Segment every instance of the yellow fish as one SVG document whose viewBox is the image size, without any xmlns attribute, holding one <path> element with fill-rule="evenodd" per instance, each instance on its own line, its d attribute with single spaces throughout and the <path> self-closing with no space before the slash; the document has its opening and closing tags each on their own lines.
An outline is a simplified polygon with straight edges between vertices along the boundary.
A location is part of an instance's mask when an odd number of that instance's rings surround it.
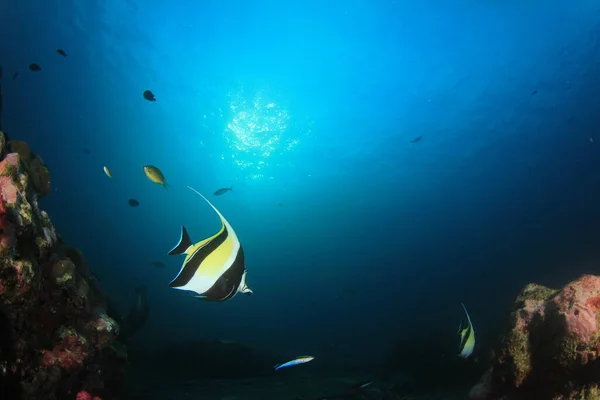
<svg viewBox="0 0 600 400">
<path fill-rule="evenodd" d="M 164 176 L 162 172 L 157 167 L 149 165 L 145 165 L 144 168 L 145 175 L 149 178 L 148 179 L 157 184 L 159 184 L 166 188 L 167 188 L 168 185 Z"/>
<path fill-rule="evenodd" d="M 184 226 L 182 226 L 180 242 L 167 254 L 172 255 L 184 254 L 185 258 L 179 274 L 169 283 L 170 287 L 181 290 L 195 292 L 194 297 L 208 301 L 224 302 L 231 299 L 239 292 L 250 295 L 254 292 L 246 285 L 246 271 L 244 252 L 241 244 L 235 232 L 229 223 L 207 198 L 194 189 L 188 186 L 188 188 L 203 198 L 213 209 L 221 219 L 221 229 L 214 235 L 196 243 L 192 242 Z"/>
<path fill-rule="evenodd" d="M 460 335 L 460 350 L 459 357 L 463 358 L 467 358 L 473 353 L 475 344 L 475 335 L 473 327 L 468 313 L 466 308 L 462 302 L 461 304 L 467 317 L 468 324 L 465 328 L 461 330 L 462 322 L 459 326 L 458 332 Z"/>
<path fill-rule="evenodd" d="M 109 167 L 104 166 L 103 169 L 105 174 L 110 178 L 112 178 L 112 176 L 111 171 L 107 168 Z"/>
</svg>

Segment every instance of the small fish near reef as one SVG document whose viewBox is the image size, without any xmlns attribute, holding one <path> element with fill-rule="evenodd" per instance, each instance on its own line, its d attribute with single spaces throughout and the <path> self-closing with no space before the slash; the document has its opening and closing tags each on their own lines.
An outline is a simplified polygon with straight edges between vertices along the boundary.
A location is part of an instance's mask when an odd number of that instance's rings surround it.
<svg viewBox="0 0 600 400">
<path fill-rule="evenodd" d="M 128 200 L 128 204 L 132 207 L 138 207 L 140 203 L 139 202 L 139 201 L 133 198 L 131 198 Z"/>
<path fill-rule="evenodd" d="M 184 226 L 182 226 L 181 237 L 178 244 L 167 254 L 172 255 L 186 254 L 186 256 L 178 275 L 170 282 L 169 286 L 176 289 L 195 292 L 194 297 L 207 301 L 223 302 L 231 299 L 239 292 L 250 295 L 254 292 L 246 285 L 246 271 L 244 252 L 241 244 L 233 228 L 214 205 L 198 191 L 188 186 L 188 188 L 203 198 L 213 209 L 221 219 L 221 228 L 215 235 L 193 244 Z"/>
<path fill-rule="evenodd" d="M 149 165 L 145 165 L 147 166 L 144 166 L 144 172 L 148 179 L 154 183 L 161 185 L 166 188 L 167 188 L 168 184 L 167 185 L 166 180 L 161 170 L 154 166 Z"/>
<path fill-rule="evenodd" d="M 465 328 L 461 330 L 462 326 L 462 320 L 457 333 L 460 335 L 460 343 L 459 348 L 460 350 L 459 357 L 466 359 L 466 358 L 470 357 L 474 350 L 475 342 L 475 335 L 473 327 L 468 313 L 466 308 L 463 303 L 461 303 L 466 315 L 468 324 Z"/>
<path fill-rule="evenodd" d="M 311 356 L 302 356 L 287 362 L 281 364 L 277 364 L 274 368 L 275 372 L 283 368 L 290 367 L 298 365 L 307 363 L 315 359 Z"/>
<path fill-rule="evenodd" d="M 145 90 L 143 93 L 143 97 L 148 101 L 155 102 L 156 100 L 155 96 L 152 91 L 148 90 Z"/>
<path fill-rule="evenodd" d="M 112 174 L 108 167 L 104 166 L 103 169 L 104 173 L 110 178 L 112 178 Z"/>
<path fill-rule="evenodd" d="M 60 49 L 60 48 L 55 51 L 60 55 L 64 57 L 67 57 L 67 53 L 62 49 Z"/>
<path fill-rule="evenodd" d="M 424 136 L 418 136 L 410 140 L 410 143 L 417 143 L 421 141 L 423 137 Z"/>
<path fill-rule="evenodd" d="M 232 191 L 232 187 L 228 188 L 223 188 L 219 189 L 213 193 L 216 196 L 220 196 L 224 194 L 229 191 Z"/>
<path fill-rule="evenodd" d="M 29 66 L 29 68 L 30 70 L 35 72 L 40 71 L 41 71 L 41 67 L 37 64 L 35 63 L 31 63 Z"/>
</svg>

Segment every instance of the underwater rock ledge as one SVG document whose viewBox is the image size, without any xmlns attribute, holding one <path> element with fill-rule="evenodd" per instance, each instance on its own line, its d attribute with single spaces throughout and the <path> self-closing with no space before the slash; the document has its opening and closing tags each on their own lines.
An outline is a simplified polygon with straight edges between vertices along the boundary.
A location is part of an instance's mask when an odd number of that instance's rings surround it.
<svg viewBox="0 0 600 400">
<path fill-rule="evenodd" d="M 518 295 L 509 318 L 508 328 L 503 339 L 501 349 L 491 368 L 485 373 L 478 384 L 471 389 L 470 398 L 474 400 L 510 400 L 533 399 L 566 400 L 593 400 L 600 399 L 600 276 L 585 275 L 558 290 L 551 289 L 537 284 L 529 284 Z"/>
<path fill-rule="evenodd" d="M 56 232 L 47 213 L 39 208 L 38 199 L 50 193 L 50 174 L 40 157 L 36 156 L 25 142 L 11 140 L 0 130 L 0 392 L 3 398 L 18 400 L 42 399 L 53 400 L 88 398 L 98 400 L 116 398 L 123 385 L 127 360 L 125 350 L 115 340 L 119 332 L 119 325 L 106 314 L 106 300 L 96 285 L 80 252 L 64 243 Z"/>
</svg>

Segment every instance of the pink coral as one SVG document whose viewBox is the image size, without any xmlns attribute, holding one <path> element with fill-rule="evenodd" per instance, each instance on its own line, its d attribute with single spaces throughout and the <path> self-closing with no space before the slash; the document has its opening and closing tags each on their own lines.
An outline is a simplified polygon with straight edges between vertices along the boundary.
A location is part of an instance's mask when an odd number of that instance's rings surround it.
<svg viewBox="0 0 600 400">
<path fill-rule="evenodd" d="M 88 354 L 88 350 L 77 335 L 71 332 L 64 334 L 61 342 L 55 346 L 51 351 L 44 350 L 42 355 L 41 365 L 45 367 L 56 365 L 60 366 L 66 370 L 70 370 L 75 368 L 82 367 L 85 360 Z"/>
<path fill-rule="evenodd" d="M 88 392 L 84 390 L 83 390 L 76 394 L 76 400 L 93 400 L 93 399 L 92 395 Z"/>
<path fill-rule="evenodd" d="M 17 203 L 18 199 L 18 190 L 10 177 L 0 176 L 0 184 L 2 196 L 7 203 L 12 205 Z"/>
<path fill-rule="evenodd" d="M 580 305 L 581 304 L 576 304 L 569 310 L 565 314 L 566 329 L 579 341 L 585 343 L 589 343 L 590 341 L 595 335 L 598 329 L 596 313 L 587 308 Z"/>
<path fill-rule="evenodd" d="M 16 153 L 8 153 L 5 157 L 0 163 L 0 175 L 10 177 L 15 169 L 19 168 L 20 162 L 20 156 Z"/>
<path fill-rule="evenodd" d="M 81 390 L 83 391 L 78 392 L 76 396 L 76 400 L 102 400 L 101 398 L 97 396 L 93 396 L 88 392 L 85 390 Z"/>
<path fill-rule="evenodd" d="M 588 275 L 584 275 L 579 279 L 570 283 L 558 294 L 550 300 L 558 309 L 560 314 L 564 315 L 567 331 L 573 335 L 575 339 L 584 343 L 589 343 L 598 331 L 597 317 L 598 307 L 598 298 L 600 294 L 600 277 Z"/>
<path fill-rule="evenodd" d="M 472 399 L 490 399 L 494 392 L 503 391 L 523 391 L 527 393 L 535 393 L 541 398 L 555 398 L 554 395 L 574 386 L 584 387 L 589 382 L 586 377 L 596 375 L 594 368 L 599 357 L 600 343 L 600 276 L 585 275 L 565 285 L 559 292 L 533 284 L 528 285 L 518 297 L 510 320 L 511 324 L 504 339 L 499 358 L 495 361 L 494 365 L 472 390 L 470 395 Z M 577 371 L 577 375 L 573 375 L 571 371 Z"/>
</svg>

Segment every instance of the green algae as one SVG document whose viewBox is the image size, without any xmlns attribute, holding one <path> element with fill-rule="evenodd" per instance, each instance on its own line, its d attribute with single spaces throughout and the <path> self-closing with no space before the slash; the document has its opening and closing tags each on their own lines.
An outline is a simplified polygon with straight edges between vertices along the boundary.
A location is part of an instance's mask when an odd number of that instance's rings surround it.
<svg viewBox="0 0 600 400">
<path fill-rule="evenodd" d="M 568 397 L 561 396 L 557 396 L 552 400 L 561 400 L 565 399 L 572 400 L 600 400 L 600 387 L 596 384 L 592 384 L 585 386 L 581 389 L 575 390 L 568 394 Z"/>
<path fill-rule="evenodd" d="M 52 274 L 54 282 L 58 285 L 63 285 L 68 284 L 73 282 L 75 278 L 76 266 L 68 259 L 63 259 L 53 264 L 52 270 Z"/>
<path fill-rule="evenodd" d="M 527 300 L 537 301 L 542 302 L 547 300 L 552 297 L 559 292 L 559 290 L 553 289 L 534 283 L 530 283 L 520 292 L 515 301 L 515 304 L 518 305 L 523 303 Z"/>
<path fill-rule="evenodd" d="M 505 341 L 505 353 L 509 356 L 512 363 L 511 374 L 512 372 L 513 383 L 515 387 L 519 387 L 527 378 L 531 372 L 532 368 L 532 362 L 530 352 L 530 346 L 529 337 L 527 331 L 521 329 L 516 326 L 518 316 L 516 312 L 511 315 L 511 324 L 513 328 L 508 334 Z"/>
</svg>

